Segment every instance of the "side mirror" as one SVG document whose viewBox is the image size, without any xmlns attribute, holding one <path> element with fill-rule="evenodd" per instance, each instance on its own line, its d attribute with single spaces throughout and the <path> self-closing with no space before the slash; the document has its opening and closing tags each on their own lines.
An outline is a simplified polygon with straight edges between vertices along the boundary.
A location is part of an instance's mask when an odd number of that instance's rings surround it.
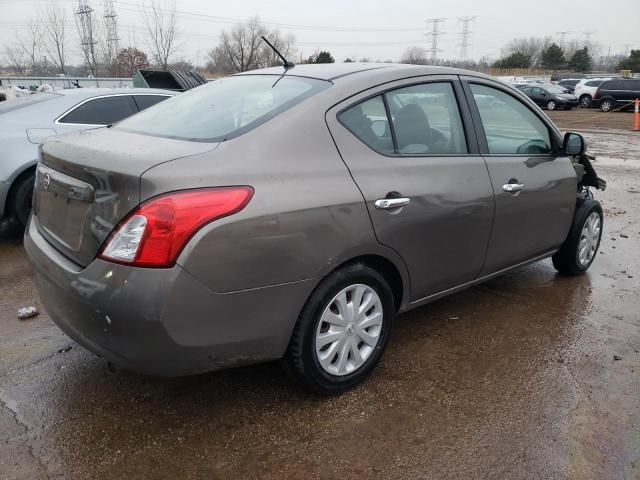
<svg viewBox="0 0 640 480">
<path fill-rule="evenodd" d="M 586 150 L 586 144 L 584 139 L 582 135 L 573 132 L 569 132 L 565 134 L 563 142 L 563 150 L 566 155 L 571 156 L 582 155 Z"/>
</svg>

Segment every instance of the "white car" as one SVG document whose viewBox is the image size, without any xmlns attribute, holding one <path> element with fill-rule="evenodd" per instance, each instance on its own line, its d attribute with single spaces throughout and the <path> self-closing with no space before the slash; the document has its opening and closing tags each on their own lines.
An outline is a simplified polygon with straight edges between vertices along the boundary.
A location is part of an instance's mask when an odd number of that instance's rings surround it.
<svg viewBox="0 0 640 480">
<path fill-rule="evenodd" d="M 600 85 L 600 84 L 606 80 L 610 80 L 612 78 L 584 78 L 575 86 L 574 95 L 578 98 L 580 107 L 582 108 L 586 108 L 590 107 L 593 95 Z"/>
</svg>

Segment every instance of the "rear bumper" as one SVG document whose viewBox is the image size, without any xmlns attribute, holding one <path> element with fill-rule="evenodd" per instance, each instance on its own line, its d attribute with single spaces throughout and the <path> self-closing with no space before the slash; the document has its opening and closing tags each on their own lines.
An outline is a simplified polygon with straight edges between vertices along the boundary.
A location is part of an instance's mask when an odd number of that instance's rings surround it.
<svg viewBox="0 0 640 480">
<path fill-rule="evenodd" d="M 180 376 L 279 358 L 284 354 L 296 319 L 313 286 L 311 280 L 224 294 L 215 294 L 178 265 L 168 269 L 133 268 L 96 259 L 85 268 L 76 265 L 54 249 L 38 231 L 31 219 L 25 233 L 25 248 L 43 304 L 53 321 L 66 333 L 81 345 L 112 362 L 143 373 L 160 376 Z"/>
</svg>

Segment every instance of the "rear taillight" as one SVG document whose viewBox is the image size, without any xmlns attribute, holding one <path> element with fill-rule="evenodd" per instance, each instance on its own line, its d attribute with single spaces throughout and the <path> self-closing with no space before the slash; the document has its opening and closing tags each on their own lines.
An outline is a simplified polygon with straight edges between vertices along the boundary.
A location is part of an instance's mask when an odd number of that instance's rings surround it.
<svg viewBox="0 0 640 480">
<path fill-rule="evenodd" d="M 599 88 L 598 87 L 594 93 L 593 92 L 592 99 L 596 99 L 598 96 L 599 92 Z"/>
<path fill-rule="evenodd" d="M 144 267 L 168 267 L 174 264 L 183 247 L 196 231 L 209 222 L 239 212 L 247 205 L 254 193 L 253 187 L 239 186 L 179 191 L 162 195 L 149 200 L 139 206 L 112 232 L 99 253 L 99 258 L 112 262 Z"/>
</svg>

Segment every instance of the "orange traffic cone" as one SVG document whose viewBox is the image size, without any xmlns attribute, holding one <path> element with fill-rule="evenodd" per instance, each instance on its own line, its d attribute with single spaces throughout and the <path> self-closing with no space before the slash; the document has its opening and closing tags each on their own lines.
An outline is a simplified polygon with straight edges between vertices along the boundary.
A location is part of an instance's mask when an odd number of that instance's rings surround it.
<svg viewBox="0 0 640 480">
<path fill-rule="evenodd" d="M 632 131 L 640 131 L 640 99 L 636 99 L 635 101 L 634 120 L 634 125 Z"/>
</svg>

